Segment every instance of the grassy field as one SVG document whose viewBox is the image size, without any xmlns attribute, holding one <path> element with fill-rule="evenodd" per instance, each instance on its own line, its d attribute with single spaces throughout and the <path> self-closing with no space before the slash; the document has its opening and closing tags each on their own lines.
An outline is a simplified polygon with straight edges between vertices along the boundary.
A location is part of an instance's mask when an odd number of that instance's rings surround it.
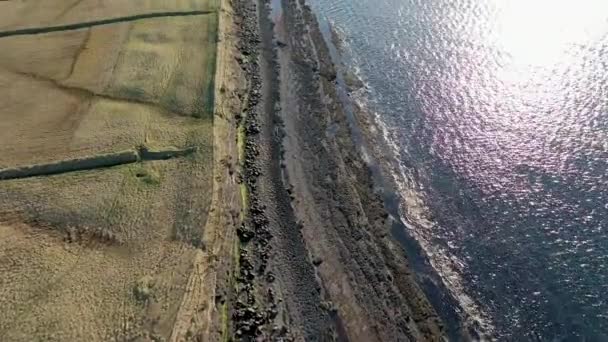
<svg viewBox="0 0 608 342">
<path fill-rule="evenodd" d="M 206 14 L 148 18 L 80 29 L 32 35 L 0 37 L 0 90 L 5 95 L 0 101 L 0 168 L 21 166 L 132 149 L 142 145 L 158 148 L 198 147 L 194 154 L 178 159 L 141 162 L 115 167 L 14 180 L 0 180 L 0 308 L 0 341 L 52 340 L 57 341 L 96 341 L 169 338 L 192 271 L 194 255 L 206 248 L 203 229 L 208 218 L 213 188 L 213 105 L 218 15 L 215 0 L 153 1 L 31 1 L 0 2 L 0 31 L 75 23 L 154 12 L 212 11 Z"/>
<path fill-rule="evenodd" d="M 199 16 L 156 18 L 79 30 L 30 36 L 7 37 L 0 40 L 0 91 L 6 95 L 2 103 L 4 109 L 0 123 L 2 153 L 0 157 L 0 167 L 14 166 L 26 163 L 36 163 L 128 148 L 151 141 L 170 144 L 184 143 L 184 135 L 173 130 L 174 118 L 183 122 L 184 117 L 210 118 L 213 105 L 213 83 L 217 14 Z"/>
<path fill-rule="evenodd" d="M 0 2 L 0 30 L 5 31 L 23 28 L 52 26 L 135 15 L 147 13 L 179 12 L 196 11 L 215 11 L 218 7 L 219 0 L 131 0 L 127 1 L 121 0 L 62 0 L 48 1 L 26 0 L 24 1 L 14 1 Z"/>
</svg>

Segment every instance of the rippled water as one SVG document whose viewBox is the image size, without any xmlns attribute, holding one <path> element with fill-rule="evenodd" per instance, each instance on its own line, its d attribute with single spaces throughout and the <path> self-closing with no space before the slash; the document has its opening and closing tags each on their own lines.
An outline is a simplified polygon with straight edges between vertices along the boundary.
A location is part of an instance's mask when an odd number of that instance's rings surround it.
<svg viewBox="0 0 608 342">
<path fill-rule="evenodd" d="M 313 0 L 313 5 L 321 17 L 326 17 L 344 37 L 345 61 L 358 69 L 369 90 L 363 98 L 379 123 L 395 157 L 395 176 L 403 199 L 402 214 L 411 234 L 427 252 L 430 260 L 472 320 L 476 319 L 501 340 L 608 341 L 608 1 L 484 0 Z"/>
</svg>

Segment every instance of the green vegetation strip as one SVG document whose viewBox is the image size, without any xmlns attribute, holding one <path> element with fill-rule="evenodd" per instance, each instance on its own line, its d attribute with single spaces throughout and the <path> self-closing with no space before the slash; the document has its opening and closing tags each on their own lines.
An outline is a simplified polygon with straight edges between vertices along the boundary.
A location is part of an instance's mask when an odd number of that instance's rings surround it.
<svg viewBox="0 0 608 342">
<path fill-rule="evenodd" d="M 245 157 L 245 146 L 246 134 L 242 121 L 238 128 L 237 139 L 238 159 L 242 171 Z M 249 194 L 247 186 L 243 180 L 239 185 L 242 203 L 242 208 L 240 216 L 241 220 L 244 220 L 247 211 L 249 206 Z"/>
<path fill-rule="evenodd" d="M 150 150 L 145 147 L 140 147 L 139 150 L 131 150 L 119 152 L 85 157 L 74 159 L 58 161 L 44 164 L 38 164 L 4 169 L 0 169 L 0 180 L 4 180 L 58 174 L 70 172 L 95 169 L 133 163 L 143 160 L 164 160 L 187 156 L 196 152 L 198 147 L 188 147 L 184 149 L 175 149 L 154 151 Z"/>
<path fill-rule="evenodd" d="M 173 12 L 165 12 L 147 13 L 121 17 L 83 22 L 78 23 L 54 26 L 29 28 L 20 29 L 0 32 L 0 38 L 4 37 L 24 35 L 34 35 L 60 31 L 75 30 L 97 26 L 145 19 L 161 17 L 189 16 L 204 15 L 215 13 L 215 11 L 175 11 Z"/>
<path fill-rule="evenodd" d="M 87 157 L 76 159 L 59 161 L 51 163 L 26 166 L 13 168 L 0 169 L 0 180 L 32 177 L 37 176 L 57 174 L 82 170 L 88 170 L 103 167 L 107 167 L 125 164 L 134 163 L 139 160 L 139 154 L 134 150 L 120 152 Z"/>
<path fill-rule="evenodd" d="M 208 73 L 210 76 L 205 93 L 205 103 L 204 108 L 207 113 L 213 114 L 215 107 L 215 82 L 217 63 L 217 48 L 219 29 L 219 15 L 216 15 L 208 17 L 209 33 L 209 46 L 216 47 L 208 50 L 210 54 L 207 59 L 208 67 Z"/>
</svg>

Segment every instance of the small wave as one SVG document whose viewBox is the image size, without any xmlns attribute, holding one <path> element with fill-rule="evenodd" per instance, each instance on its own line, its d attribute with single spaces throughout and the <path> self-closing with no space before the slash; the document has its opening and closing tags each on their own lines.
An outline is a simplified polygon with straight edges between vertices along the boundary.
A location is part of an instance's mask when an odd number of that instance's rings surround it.
<svg viewBox="0 0 608 342">
<path fill-rule="evenodd" d="M 370 132 L 382 136 L 382 141 L 388 148 L 389 152 L 386 159 L 389 163 L 390 176 L 398 188 L 398 192 L 401 198 L 399 219 L 403 222 L 410 236 L 416 240 L 424 252 L 432 267 L 439 276 L 449 294 L 459 305 L 461 322 L 465 329 L 473 329 L 479 336 L 492 336 L 496 330 L 489 317 L 480 305 L 467 293 L 461 273 L 467 266 L 466 261 L 459 259 L 446 248 L 433 243 L 434 233 L 437 224 L 429 219 L 429 209 L 426 204 L 423 193 L 409 170 L 399 161 L 408 158 L 407 152 L 400 148 L 397 138 L 392 136 L 391 131 L 383 120 L 381 113 L 369 109 L 372 107 L 374 90 L 364 74 L 360 66 L 361 60 L 354 52 L 348 38 L 348 33 L 334 21 L 327 19 L 332 31 L 333 40 L 339 40 L 341 58 L 347 68 L 360 80 L 364 86 L 352 92 L 350 98 L 363 112 L 371 114 L 371 123 Z M 393 53 L 400 54 L 401 50 L 398 46 L 393 48 Z M 364 158 L 367 162 L 370 158 L 370 155 L 366 151 Z M 489 337 L 481 337 L 481 340 L 491 340 Z"/>
<path fill-rule="evenodd" d="M 457 300 L 465 313 L 462 318 L 464 326 L 472 328 L 480 335 L 492 335 L 495 329 L 486 313 L 466 291 L 461 274 L 462 270 L 467 267 L 466 262 L 458 258 L 446 249 L 433 243 L 435 223 L 428 219 L 429 215 L 429 210 L 422 195 L 416 188 L 415 182 L 403 164 L 399 162 L 400 150 L 396 142 L 392 141 L 387 127 L 383 124 L 379 114 L 375 113 L 374 120 L 379 127 L 386 144 L 391 147 L 394 163 L 398 165 L 396 169 L 392 170 L 392 178 L 397 185 L 402 201 L 400 208 L 401 218 L 410 234 L 421 246 L 435 271 L 439 274 L 445 286 L 450 292 L 451 296 Z"/>
<path fill-rule="evenodd" d="M 383 120 L 380 113 L 369 110 L 367 92 L 360 92 L 351 99 L 367 113 L 371 113 L 374 127 L 372 131 L 382 136 L 383 142 L 390 150 L 388 158 L 390 164 L 391 176 L 398 188 L 398 192 L 401 197 L 400 212 L 401 219 L 408 231 L 409 235 L 417 241 L 434 269 L 440 277 L 451 297 L 455 299 L 463 311 L 460 314 L 463 326 L 468 329 L 472 329 L 480 336 L 492 336 L 496 330 L 491 321 L 489 316 L 477 302 L 467 293 L 461 273 L 467 266 L 465 261 L 458 258 L 447 249 L 432 242 L 436 223 L 429 219 L 429 211 L 423 195 L 410 172 L 400 161 L 405 157 L 398 143 L 391 135 L 389 128 Z M 490 340 L 490 337 L 480 337 L 481 340 Z"/>
</svg>

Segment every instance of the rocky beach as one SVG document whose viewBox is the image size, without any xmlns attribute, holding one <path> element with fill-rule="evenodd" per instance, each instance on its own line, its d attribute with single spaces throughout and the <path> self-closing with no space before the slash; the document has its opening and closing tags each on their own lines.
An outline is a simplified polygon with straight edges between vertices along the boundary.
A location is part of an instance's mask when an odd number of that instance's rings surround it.
<svg viewBox="0 0 608 342">
<path fill-rule="evenodd" d="M 345 111 L 336 91 L 337 72 L 314 14 L 304 1 L 284 0 L 279 4 L 261 0 L 257 2 L 233 0 L 235 30 L 238 34 L 238 62 L 246 75 L 247 85 L 243 108 L 238 120 L 244 135 L 240 180 L 246 189 L 244 219 L 237 232 L 240 241 L 236 264 L 234 291 L 229 297 L 232 335 L 239 340 L 433 341 L 445 339 L 442 323 L 417 283 L 403 251 L 390 233 L 392 222 L 380 195 L 375 191 L 371 172 L 353 139 Z M 271 11 L 279 11 L 279 17 L 271 18 Z"/>
</svg>

